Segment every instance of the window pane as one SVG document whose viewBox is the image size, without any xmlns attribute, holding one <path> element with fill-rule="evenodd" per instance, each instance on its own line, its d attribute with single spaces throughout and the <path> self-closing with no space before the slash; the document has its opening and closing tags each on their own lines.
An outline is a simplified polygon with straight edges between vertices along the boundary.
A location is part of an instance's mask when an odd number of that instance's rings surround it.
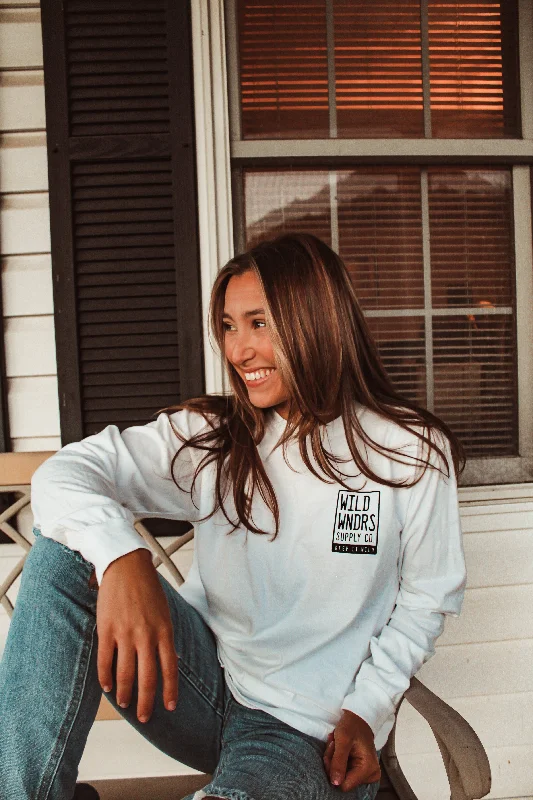
<svg viewBox="0 0 533 800">
<path fill-rule="evenodd" d="M 335 42 L 335 70 L 338 136 L 346 138 L 367 137 L 422 137 L 424 133 L 421 57 L 420 6 L 419 0 L 357 0 L 334 0 Z"/>
<path fill-rule="evenodd" d="M 423 308 L 424 302 L 420 184 L 420 169 L 415 167 L 393 167 L 385 168 L 371 167 L 337 172 L 339 252 L 348 267 L 363 309 Z"/>
<path fill-rule="evenodd" d="M 515 357 L 516 348 L 514 315 L 468 315 L 434 318 L 433 329 L 435 413 L 446 421 L 461 439 L 469 456 L 494 456 L 517 455 L 517 411 L 515 377 L 516 372 Z"/>
<path fill-rule="evenodd" d="M 240 67 L 242 135 L 243 139 L 270 138 L 325 138 L 329 136 L 328 83 L 325 0 L 303 0 L 299 2 L 283 0 L 238 0 L 238 24 Z"/>
<path fill-rule="evenodd" d="M 510 0 L 472 0 L 460 3 L 455 0 L 429 0 L 429 23 L 432 137 L 467 138 L 494 138 L 518 135 L 517 19 L 515 3 Z"/>
<path fill-rule="evenodd" d="M 511 455 L 517 453 L 517 406 L 514 355 L 516 351 L 514 301 L 514 262 L 511 181 L 510 171 L 502 169 L 435 169 L 428 174 L 431 261 L 433 308 L 438 312 L 433 318 L 435 409 L 462 438 L 470 455 Z M 462 313 L 440 316 L 437 309 L 460 309 Z"/>
<path fill-rule="evenodd" d="M 402 395 L 425 408 L 427 403 L 425 345 L 425 330 L 423 317 L 395 317 L 383 318 L 369 317 L 368 321 L 370 329 L 376 341 L 384 365 L 396 388 Z"/>
<path fill-rule="evenodd" d="M 512 220 L 511 174 L 508 169 L 470 170 L 449 168 L 428 170 L 430 230 L 431 234 L 432 292 L 433 307 L 467 306 L 490 307 L 511 306 L 514 293 L 514 258 Z"/>
<path fill-rule="evenodd" d="M 331 246 L 330 185 L 329 172 L 314 170 L 262 170 L 246 170 L 244 177 L 244 194 L 246 229 L 246 247 L 252 247 L 257 241 L 273 238 L 284 233 L 300 231 L 314 234 Z"/>
</svg>

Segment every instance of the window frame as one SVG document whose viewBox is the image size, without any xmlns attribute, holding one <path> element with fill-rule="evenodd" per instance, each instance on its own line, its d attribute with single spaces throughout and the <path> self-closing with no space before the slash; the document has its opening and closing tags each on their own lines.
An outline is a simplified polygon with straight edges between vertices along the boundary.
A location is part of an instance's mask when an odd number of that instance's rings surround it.
<svg viewBox="0 0 533 800">
<path fill-rule="evenodd" d="M 193 7 L 193 43 L 199 194 L 202 294 L 206 321 L 210 288 L 219 266 L 233 256 L 234 248 L 242 249 L 243 241 L 235 221 L 242 203 L 240 174 L 245 166 L 304 167 L 333 168 L 357 164 L 416 164 L 421 165 L 508 166 L 512 171 L 516 291 L 516 305 L 519 453 L 517 457 L 474 458 L 469 460 L 460 482 L 469 488 L 492 485 L 504 496 L 511 486 L 530 483 L 533 495 L 533 311 L 533 249 L 532 245 L 531 168 L 533 164 L 533 57 L 527 55 L 533 52 L 533 0 L 518 0 L 519 88 L 521 137 L 500 139 L 350 139 L 260 140 L 244 141 L 240 139 L 238 58 L 236 28 L 236 0 L 200 0 Z M 212 349 L 205 346 L 206 391 L 226 391 L 222 366 Z M 424 74 L 424 99 L 430 90 Z M 427 73 L 427 53 L 423 60 L 423 73 Z M 422 14 L 427 10 L 427 0 L 423 0 Z M 426 138 L 430 129 L 426 119 Z"/>
</svg>

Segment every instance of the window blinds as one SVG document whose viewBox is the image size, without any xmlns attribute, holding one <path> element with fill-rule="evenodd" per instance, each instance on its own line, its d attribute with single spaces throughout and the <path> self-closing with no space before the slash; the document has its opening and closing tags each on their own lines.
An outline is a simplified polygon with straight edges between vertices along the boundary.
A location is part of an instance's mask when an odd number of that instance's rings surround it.
<svg viewBox="0 0 533 800">
<path fill-rule="evenodd" d="M 307 0 L 288 2 L 246 0 L 238 5 L 240 77 L 243 134 L 244 138 L 323 138 L 329 136 L 328 87 L 328 60 L 326 34 L 325 0 Z"/>
<path fill-rule="evenodd" d="M 376 341 L 384 364 L 398 390 L 441 416 L 460 436 L 469 455 L 511 455 L 517 452 L 517 408 L 514 355 L 516 351 L 514 307 L 511 178 L 508 169 L 392 167 L 363 167 L 333 171 L 306 169 L 280 170 L 248 168 L 243 172 L 247 245 L 290 231 L 308 231 L 336 245 L 346 264 Z M 429 245 L 424 258 L 424 239 Z"/>
<path fill-rule="evenodd" d="M 434 137 L 462 138 L 518 136 L 517 91 L 518 86 L 516 67 L 517 51 L 517 21 L 515 4 L 509 0 L 472 0 L 460 3 L 455 0 L 429 0 L 428 9 L 431 109 L 432 132 Z"/>
<path fill-rule="evenodd" d="M 424 135 L 422 74 L 421 61 L 420 0 L 404 0 L 400 3 L 395 0 L 357 0 L 337 0 L 333 3 L 335 37 L 335 77 L 338 137 L 419 137 Z"/>
<path fill-rule="evenodd" d="M 494 138 L 518 135 L 517 22 L 516 0 L 472 0 L 463 3 L 452 0 L 423 0 L 427 10 L 422 26 L 420 0 L 302 0 L 238 0 L 236 25 L 239 56 L 242 139 L 311 138 L 369 138 L 408 137 Z M 424 123 L 424 79 L 430 103 Z M 429 68 L 424 78 L 422 66 L 425 58 Z"/>
<path fill-rule="evenodd" d="M 499 455 L 516 453 L 517 402 L 514 378 L 515 372 L 514 258 L 512 234 L 511 176 L 508 169 L 439 169 L 428 170 L 428 178 L 432 303 L 435 313 L 432 323 L 435 411 L 446 419 L 468 447 L 470 455 Z"/>
</svg>

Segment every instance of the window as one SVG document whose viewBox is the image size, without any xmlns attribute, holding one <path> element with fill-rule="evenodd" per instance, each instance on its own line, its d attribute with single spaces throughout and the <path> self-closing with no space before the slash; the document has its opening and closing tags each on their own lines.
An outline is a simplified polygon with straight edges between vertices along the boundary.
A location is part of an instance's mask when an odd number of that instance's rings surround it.
<svg viewBox="0 0 533 800">
<path fill-rule="evenodd" d="M 298 4 L 282 0 L 232 0 L 226 3 L 234 211 L 237 250 L 289 230 L 309 230 L 324 239 L 344 258 L 388 372 L 400 391 L 442 417 L 460 437 L 470 458 L 462 480 L 466 484 L 515 482 L 533 479 L 533 432 L 527 420 L 532 351 L 525 302 L 531 299 L 531 238 L 530 202 L 522 202 L 529 187 L 530 123 L 520 116 L 517 4 L 507 1 L 408 0 L 400 4 L 387 0 L 307 0 Z"/>
<path fill-rule="evenodd" d="M 512 0 L 474 0 L 466 3 L 453 0 L 376 0 L 269 0 L 238 0 L 236 9 L 240 75 L 240 99 L 243 139 L 287 138 L 424 137 L 502 137 L 518 135 L 516 37 L 516 7 Z"/>
</svg>

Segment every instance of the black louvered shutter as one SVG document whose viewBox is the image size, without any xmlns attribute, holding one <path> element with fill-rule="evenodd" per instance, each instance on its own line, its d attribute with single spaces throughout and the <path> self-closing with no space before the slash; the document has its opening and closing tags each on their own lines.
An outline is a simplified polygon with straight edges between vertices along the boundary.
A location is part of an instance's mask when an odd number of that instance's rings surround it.
<svg viewBox="0 0 533 800">
<path fill-rule="evenodd" d="M 190 16 L 189 2 L 155 0 L 41 0 L 42 12 L 57 359 L 62 443 L 76 441 L 112 423 L 122 428 L 147 422 L 158 409 L 203 392 L 203 370 L 194 148 Z"/>
</svg>

